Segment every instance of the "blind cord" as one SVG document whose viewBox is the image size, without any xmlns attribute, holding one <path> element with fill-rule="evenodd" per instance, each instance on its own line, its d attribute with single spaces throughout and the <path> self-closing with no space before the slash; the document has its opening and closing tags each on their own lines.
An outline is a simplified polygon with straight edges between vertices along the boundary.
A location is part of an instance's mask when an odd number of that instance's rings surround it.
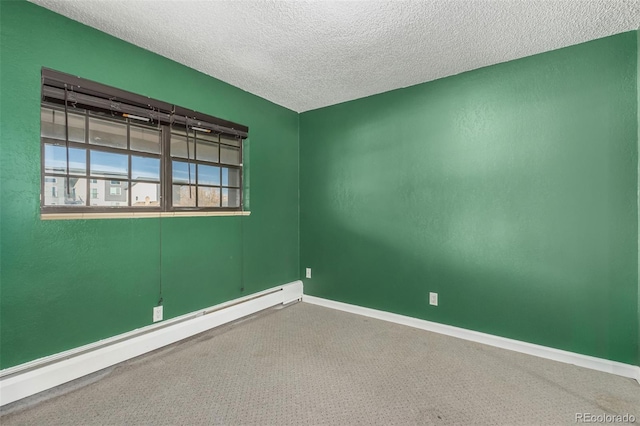
<svg viewBox="0 0 640 426">
<path fill-rule="evenodd" d="M 185 129 L 186 139 L 187 157 L 188 175 L 189 197 L 191 200 L 191 194 L 192 190 L 191 185 L 191 170 L 189 142 L 189 132 L 188 125 L 186 125 Z"/>
<path fill-rule="evenodd" d="M 162 257 L 163 252 L 162 239 L 162 216 L 159 219 L 159 295 L 158 306 L 161 306 L 163 303 L 163 296 L 162 279 L 163 275 L 162 264 Z"/>
<path fill-rule="evenodd" d="M 69 140 L 68 117 L 68 87 L 65 83 L 64 102 L 65 126 L 65 140 L 66 162 L 66 195 L 69 196 L 70 194 L 70 186 L 69 179 L 70 175 L 69 166 Z"/>
<path fill-rule="evenodd" d="M 162 288 L 163 280 L 162 257 L 163 257 L 162 234 L 162 217 L 159 217 L 159 295 L 158 306 L 161 306 L 163 302 L 163 286 Z M 162 141 L 161 148 L 161 154 L 166 148 L 166 137 L 164 137 L 160 140 Z M 165 193 L 161 192 L 160 196 L 164 198 L 161 201 L 161 207 L 165 203 L 164 194 Z M 161 130 L 163 134 L 165 132 Z M 165 172 L 162 169 L 161 172 Z M 169 134 L 171 133 L 169 129 Z M 173 115 L 171 118 L 173 119 Z"/>
<path fill-rule="evenodd" d="M 245 254 L 244 228 L 244 224 L 245 216 L 241 214 L 240 218 L 241 238 L 241 272 L 240 276 L 241 280 L 241 293 L 245 292 L 244 274 Z M 244 185 L 244 181 L 243 177 L 244 171 L 244 149 L 243 142 L 242 138 L 239 138 L 240 144 L 240 151 L 242 154 L 241 163 L 242 161 L 242 166 L 240 170 L 240 182 L 243 187 Z M 241 199 L 239 200 L 241 205 L 241 211 L 244 212 L 244 196 L 245 192 L 242 187 L 240 189 Z"/>
</svg>

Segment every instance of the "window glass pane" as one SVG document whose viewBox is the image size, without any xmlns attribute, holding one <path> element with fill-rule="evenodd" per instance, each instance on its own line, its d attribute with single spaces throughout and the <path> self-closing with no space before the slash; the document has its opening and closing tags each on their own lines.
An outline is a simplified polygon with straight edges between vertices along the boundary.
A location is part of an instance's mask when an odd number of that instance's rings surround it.
<svg viewBox="0 0 640 426">
<path fill-rule="evenodd" d="M 222 168 L 222 185 L 225 186 L 240 187 L 240 170 L 236 169 Z"/>
<path fill-rule="evenodd" d="M 130 126 L 130 145 L 132 150 L 135 150 L 152 153 L 160 153 L 160 131 L 155 129 Z"/>
<path fill-rule="evenodd" d="M 63 111 L 42 107 L 41 110 L 41 136 L 51 138 L 65 140 L 65 115 Z M 69 136 L 69 141 L 78 142 L 85 142 L 85 117 L 82 115 L 74 114 L 70 112 L 68 114 Z"/>
<path fill-rule="evenodd" d="M 216 143 L 207 142 L 198 140 L 197 145 L 197 159 L 205 161 L 214 162 L 218 162 L 218 144 Z"/>
<path fill-rule="evenodd" d="M 220 154 L 221 158 L 220 162 L 222 163 L 238 165 L 240 164 L 240 152 L 239 148 L 230 147 L 222 145 L 221 146 Z"/>
<path fill-rule="evenodd" d="M 232 137 L 221 135 L 220 136 L 220 141 L 222 144 L 231 145 L 238 147 L 240 147 L 241 141 L 240 139 Z"/>
<path fill-rule="evenodd" d="M 220 207 L 220 188 L 204 187 L 198 186 L 198 207 Z"/>
<path fill-rule="evenodd" d="M 160 184 L 143 182 L 132 182 L 131 184 L 132 206 L 137 207 L 155 207 L 159 206 L 160 192 Z"/>
<path fill-rule="evenodd" d="M 195 206 L 196 204 L 195 185 L 173 185 L 172 198 L 173 206 L 181 207 L 190 206 Z"/>
<path fill-rule="evenodd" d="M 69 194 L 66 193 L 66 178 L 60 177 L 46 177 L 44 185 L 44 204 L 47 206 L 63 206 L 76 207 L 85 205 L 86 183 L 86 179 L 83 178 L 69 177 Z"/>
<path fill-rule="evenodd" d="M 45 173 L 66 173 L 66 163 L 67 165 L 66 148 L 63 146 L 45 144 L 44 150 L 45 160 Z M 86 175 L 86 150 L 84 149 L 69 148 L 69 174 L 78 175 Z"/>
<path fill-rule="evenodd" d="M 128 175 L 128 156 L 123 154 L 117 154 L 91 150 L 90 155 L 90 167 L 92 176 L 97 176 L 119 178 L 117 177 L 126 178 Z"/>
<path fill-rule="evenodd" d="M 239 196 L 240 192 L 239 189 L 222 188 L 222 207 L 240 207 L 240 200 Z"/>
<path fill-rule="evenodd" d="M 160 159 L 156 158 L 142 157 L 135 156 L 131 156 L 132 179 L 138 179 L 158 181 L 160 180 Z"/>
<path fill-rule="evenodd" d="M 195 172 L 195 164 L 191 164 L 183 162 L 173 161 L 172 164 L 172 178 L 174 183 L 195 183 L 196 179 Z"/>
<path fill-rule="evenodd" d="M 99 179 L 94 183 L 90 183 L 90 206 L 128 206 L 128 182 L 124 181 L 116 181 L 108 179 Z M 96 195 L 94 199 L 94 194 Z"/>
<path fill-rule="evenodd" d="M 189 145 L 188 152 L 189 156 L 187 158 L 187 138 L 183 135 L 171 134 L 171 144 L 170 148 L 171 152 L 171 156 L 184 158 L 195 159 L 194 154 L 194 140 L 191 136 L 189 139 Z"/>
<path fill-rule="evenodd" d="M 197 169 L 198 171 L 198 184 L 209 185 L 220 185 L 220 168 L 218 167 L 210 166 L 199 164 Z"/>
<path fill-rule="evenodd" d="M 127 133 L 126 124 L 113 122 L 90 117 L 89 122 L 89 141 L 91 144 L 95 144 L 119 148 L 127 148 Z"/>
</svg>

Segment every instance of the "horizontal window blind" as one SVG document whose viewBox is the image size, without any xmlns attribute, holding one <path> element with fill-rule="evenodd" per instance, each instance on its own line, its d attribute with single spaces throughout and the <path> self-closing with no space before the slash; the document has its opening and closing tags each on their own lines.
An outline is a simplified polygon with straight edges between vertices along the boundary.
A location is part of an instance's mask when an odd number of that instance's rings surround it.
<svg viewBox="0 0 640 426">
<path fill-rule="evenodd" d="M 70 75 L 43 68 L 42 77 L 41 136 L 42 174 L 41 209 L 43 213 L 77 212 L 142 211 L 243 210 L 242 195 L 243 168 L 242 159 L 243 139 L 248 138 L 248 128 L 242 125 Z"/>
</svg>

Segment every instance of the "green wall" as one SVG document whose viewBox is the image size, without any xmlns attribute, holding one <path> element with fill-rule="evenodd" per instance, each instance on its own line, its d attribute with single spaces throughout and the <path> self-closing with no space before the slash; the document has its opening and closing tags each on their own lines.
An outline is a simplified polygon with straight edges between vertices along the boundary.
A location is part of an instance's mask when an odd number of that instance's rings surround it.
<svg viewBox="0 0 640 426">
<path fill-rule="evenodd" d="M 299 274 L 298 201 L 298 114 L 181 65 L 26 2 L 2 1 L 0 28 L 0 133 L 1 186 L 0 191 L 0 322 L 0 368 L 5 368 L 151 324 L 152 308 L 157 303 L 161 284 L 166 319 L 297 279 Z M 40 166 L 39 116 L 41 67 L 48 67 L 250 126 L 250 139 L 246 142 L 245 173 L 249 176 L 250 216 L 107 220 L 43 221 L 39 219 Z"/>
<path fill-rule="evenodd" d="M 313 279 L 306 280 L 304 293 L 631 364 L 638 364 L 638 162 L 637 35 L 635 31 L 301 114 L 300 119 L 300 230 L 301 268 L 313 267 Z M 437 308 L 428 304 L 428 292 L 439 292 L 440 304 Z"/>
</svg>

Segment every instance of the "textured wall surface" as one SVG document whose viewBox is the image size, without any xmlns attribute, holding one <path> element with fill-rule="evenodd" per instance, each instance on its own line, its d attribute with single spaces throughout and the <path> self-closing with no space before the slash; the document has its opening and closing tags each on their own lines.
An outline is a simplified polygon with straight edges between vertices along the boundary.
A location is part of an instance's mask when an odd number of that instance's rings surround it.
<svg viewBox="0 0 640 426">
<path fill-rule="evenodd" d="M 186 65 L 296 111 L 305 111 L 424 82 L 470 70 L 640 28 L 640 3 L 636 0 L 479 0 L 277 1 L 236 0 L 196 1 L 103 1 L 30 0 L 52 10 Z"/>
<path fill-rule="evenodd" d="M 635 31 L 355 101 L 304 113 L 300 118 L 301 268 L 313 267 L 313 279 L 306 280 L 304 293 L 631 364 L 638 363 L 638 202 L 637 36 Z M 428 306 L 428 292 L 439 292 L 439 307 Z"/>
<path fill-rule="evenodd" d="M 297 279 L 299 266 L 298 229 L 298 115 L 246 92 L 27 2 L 1 1 L 1 116 L 0 120 L 1 144 L 0 232 L 2 240 L 0 255 L 1 369 L 148 325 L 162 285 L 165 319 Z M 40 73 L 44 66 L 250 126 L 250 133 L 246 173 L 250 173 L 250 216 L 70 221 L 43 221 L 39 220 L 40 166 Z"/>
</svg>

